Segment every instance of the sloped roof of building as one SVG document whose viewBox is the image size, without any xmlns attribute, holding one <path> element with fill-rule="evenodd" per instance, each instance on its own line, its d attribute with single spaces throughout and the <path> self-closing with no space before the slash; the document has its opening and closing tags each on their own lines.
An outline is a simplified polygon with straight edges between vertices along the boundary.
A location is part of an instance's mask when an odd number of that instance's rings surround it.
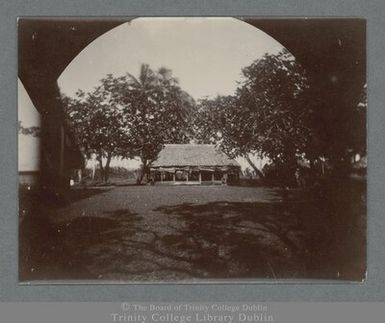
<svg viewBox="0 0 385 323">
<path fill-rule="evenodd" d="M 231 159 L 213 145 L 203 144 L 167 144 L 160 153 L 158 158 L 152 165 L 152 167 L 164 167 L 187 166 L 235 166 L 240 167 L 237 161 Z"/>
</svg>

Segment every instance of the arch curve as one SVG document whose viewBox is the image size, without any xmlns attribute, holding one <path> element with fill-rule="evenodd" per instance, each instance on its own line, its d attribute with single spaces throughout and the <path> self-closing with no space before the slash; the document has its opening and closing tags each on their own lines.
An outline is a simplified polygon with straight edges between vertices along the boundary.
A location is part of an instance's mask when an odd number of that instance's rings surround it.
<svg viewBox="0 0 385 323">
<path fill-rule="evenodd" d="M 314 88 L 318 89 L 317 96 L 322 97 L 331 96 L 332 103 L 336 106 L 354 102 L 358 103 L 362 87 L 366 82 L 366 23 L 364 19 L 268 19 L 240 18 L 245 22 L 257 28 L 273 38 L 290 51 L 307 71 Z M 65 127 L 57 79 L 72 60 L 86 47 L 93 41 L 110 30 L 133 19 L 131 18 L 100 19 L 36 18 L 23 18 L 18 21 L 18 75 L 37 110 L 45 116 L 42 127 L 46 128 L 50 135 L 51 141 L 58 143 L 63 140 L 63 131 Z M 48 141 L 45 145 L 51 156 L 60 156 L 63 146 Z M 54 157 L 55 172 L 60 174 L 65 172 L 62 159 Z M 59 178 L 58 182 L 65 182 Z"/>
</svg>

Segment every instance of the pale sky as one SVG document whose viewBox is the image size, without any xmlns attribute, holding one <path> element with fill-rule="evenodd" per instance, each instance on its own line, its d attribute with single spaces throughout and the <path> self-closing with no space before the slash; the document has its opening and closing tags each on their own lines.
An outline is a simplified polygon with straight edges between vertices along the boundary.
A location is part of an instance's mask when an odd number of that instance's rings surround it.
<svg viewBox="0 0 385 323">
<path fill-rule="evenodd" d="M 129 23 L 125 23 L 115 28 L 98 38 L 83 50 L 69 65 L 59 78 L 58 83 L 63 93 L 72 96 L 79 88 L 85 91 L 90 91 L 97 85 L 99 80 L 110 73 L 116 76 L 123 75 L 128 72 L 138 76 L 141 63 L 147 63 L 154 69 L 164 66 L 172 70 L 174 76 L 178 78 L 181 87 L 196 99 L 206 96 L 233 94 L 237 83 L 241 78 L 240 70 L 267 52 L 275 53 L 281 50 L 282 46 L 267 34 L 244 22 L 234 18 L 137 18 Z"/>
<path fill-rule="evenodd" d="M 250 64 L 265 53 L 275 53 L 281 50 L 282 46 L 271 37 L 252 26 L 235 18 L 137 18 L 130 22 L 117 27 L 98 38 L 83 50 L 69 65 L 59 78 L 58 83 L 63 93 L 73 96 L 77 90 L 90 91 L 97 85 L 99 80 L 110 73 L 116 76 L 123 75 L 128 72 L 138 76 L 141 63 L 148 63 L 154 70 L 164 66 L 172 70 L 174 76 L 178 78 L 181 88 L 193 96 L 196 100 L 205 96 L 211 96 L 233 94 L 238 82 L 241 78 L 241 69 Z M 33 137 L 19 134 L 19 170 L 37 170 L 39 166 L 39 151 L 40 139 Z M 33 105 L 20 81 L 18 85 L 19 97 L 19 118 L 25 126 L 39 126 L 40 122 L 39 114 Z M 137 162 L 115 159 L 111 166 L 139 167 Z M 243 160 L 238 159 L 243 169 L 248 164 Z M 266 163 L 260 159 L 259 163 Z"/>
</svg>

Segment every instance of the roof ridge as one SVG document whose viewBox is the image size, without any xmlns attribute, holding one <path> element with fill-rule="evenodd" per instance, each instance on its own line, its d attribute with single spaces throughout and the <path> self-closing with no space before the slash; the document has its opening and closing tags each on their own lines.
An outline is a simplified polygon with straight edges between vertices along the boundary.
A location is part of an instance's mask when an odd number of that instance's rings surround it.
<svg viewBox="0 0 385 323">
<path fill-rule="evenodd" d="M 212 144 L 165 144 L 157 159 L 153 164 L 153 166 L 174 166 L 178 165 L 203 166 L 201 165 L 210 166 L 239 166 L 238 162 L 228 156 L 216 146 Z"/>
</svg>

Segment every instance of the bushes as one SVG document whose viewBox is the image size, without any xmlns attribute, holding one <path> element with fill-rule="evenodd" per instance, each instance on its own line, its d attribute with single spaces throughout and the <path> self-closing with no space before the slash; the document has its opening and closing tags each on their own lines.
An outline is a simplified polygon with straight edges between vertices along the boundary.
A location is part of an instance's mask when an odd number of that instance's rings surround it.
<svg viewBox="0 0 385 323">
<path fill-rule="evenodd" d="M 113 183 L 126 182 L 126 181 L 131 182 L 135 182 L 137 175 L 137 171 L 128 169 L 123 167 L 111 167 L 109 173 L 109 184 Z M 92 169 L 87 168 L 82 171 L 82 184 L 93 184 L 91 185 L 99 184 L 103 182 L 103 178 L 101 172 L 99 168 L 96 169 L 94 178 L 92 181 Z"/>
</svg>

